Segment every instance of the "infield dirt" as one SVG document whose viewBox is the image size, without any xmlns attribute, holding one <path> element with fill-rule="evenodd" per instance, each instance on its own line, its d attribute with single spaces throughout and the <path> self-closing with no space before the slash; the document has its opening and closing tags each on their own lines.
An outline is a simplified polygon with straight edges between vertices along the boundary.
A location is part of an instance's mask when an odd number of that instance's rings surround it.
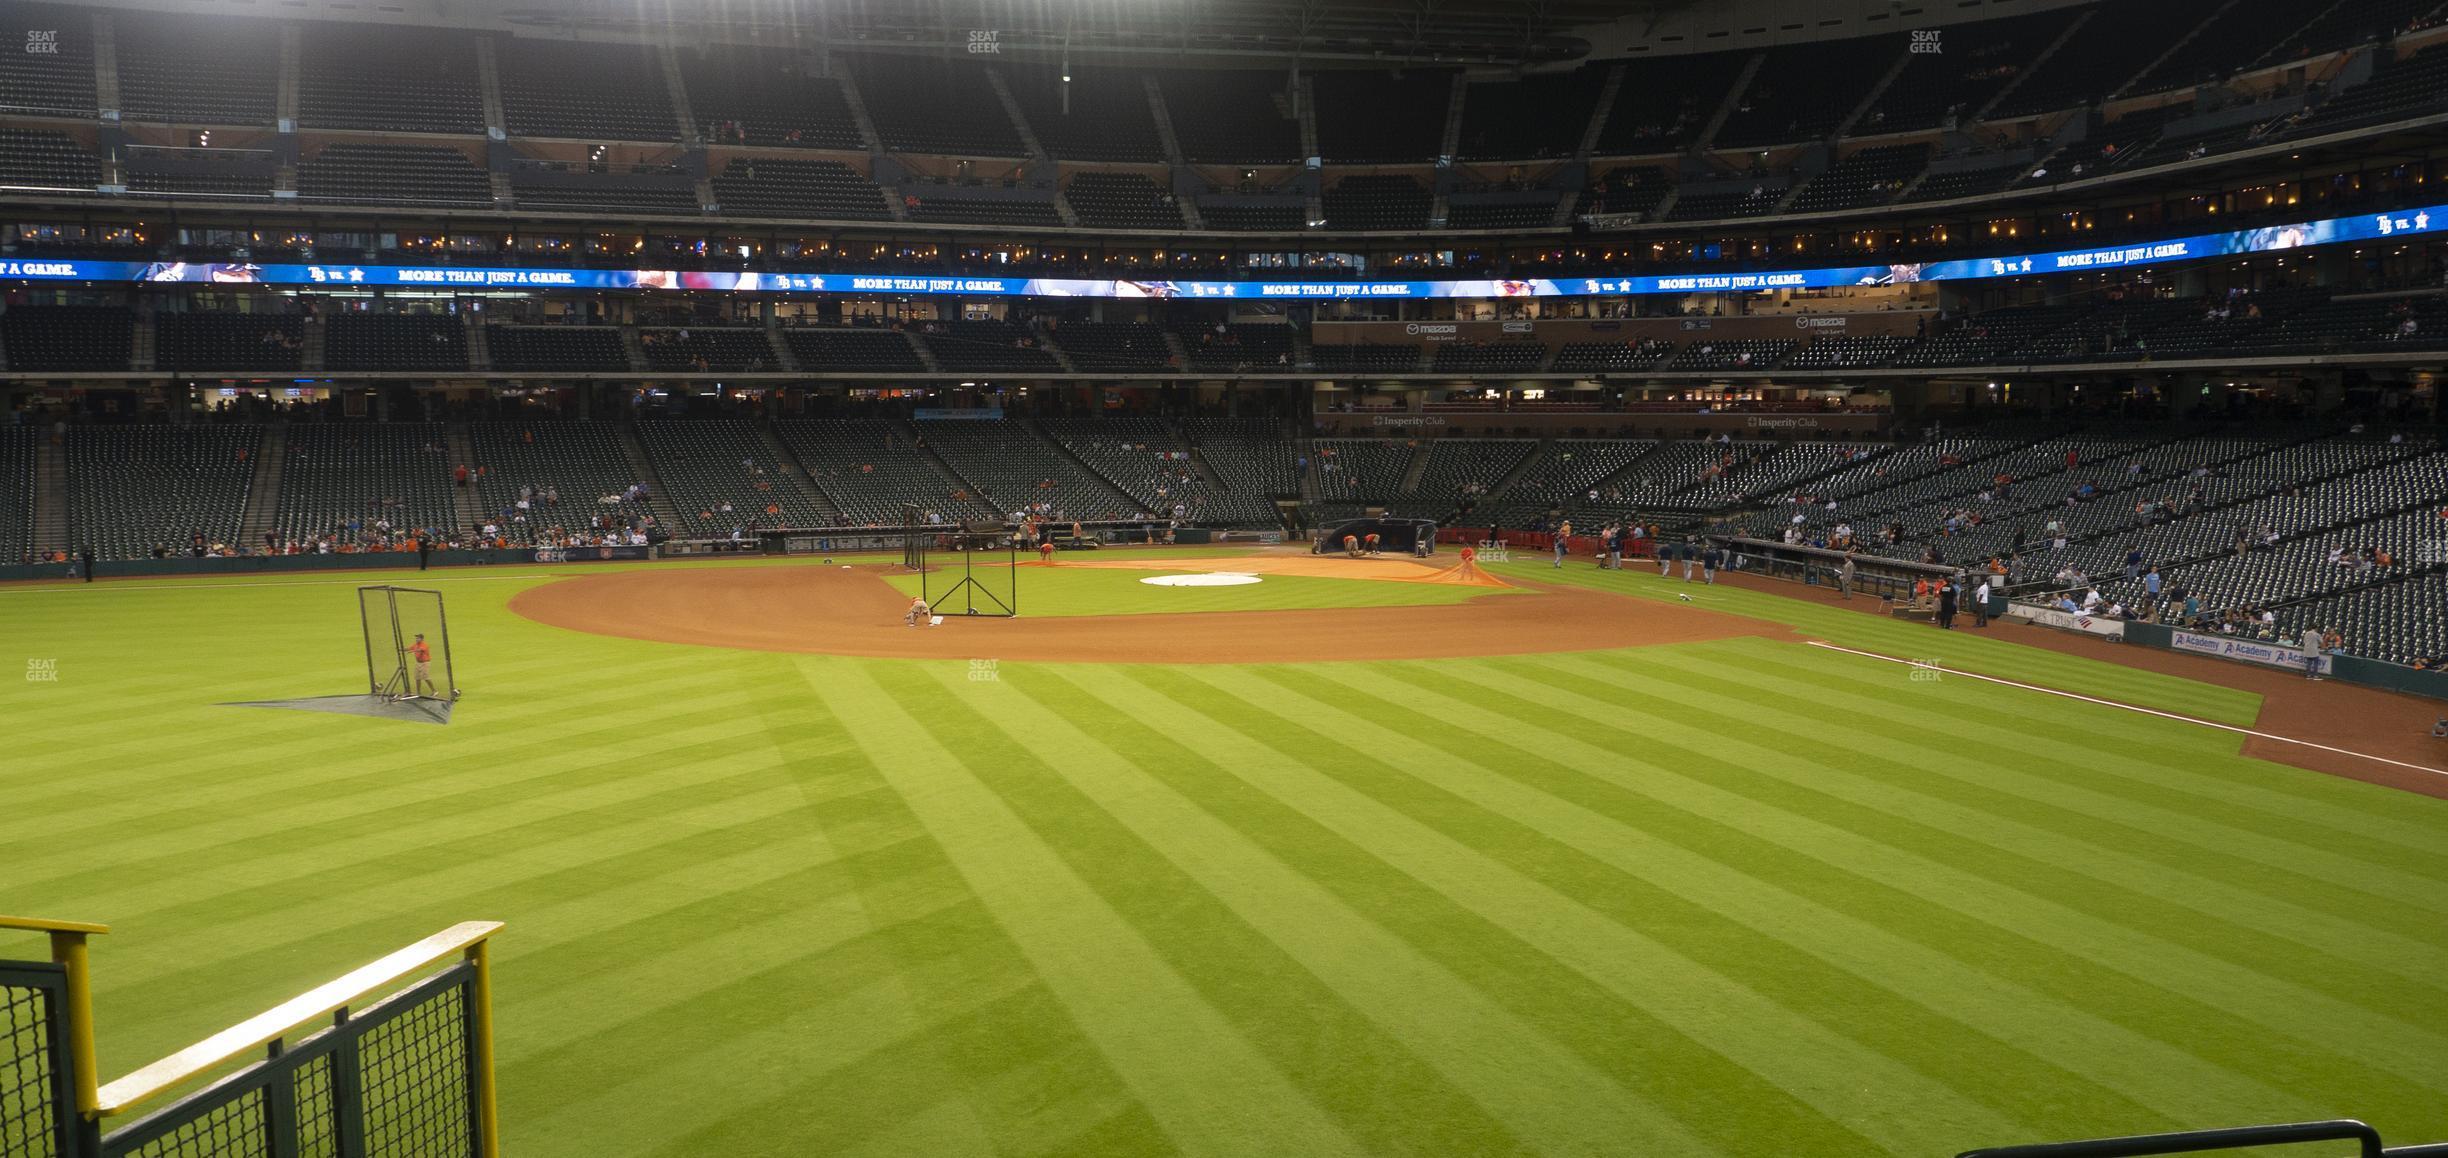
<svg viewBox="0 0 2448 1158">
<path fill-rule="evenodd" d="M 903 622 L 908 600 L 872 568 L 788 567 L 616 572 L 561 580 L 522 592 L 509 604 L 515 613 L 552 626 L 625 638 L 759 650 L 891 658 L 1127 663 L 1246 663 L 1410 659 L 1595 650 L 1751 636 L 1800 638 L 1783 625 L 1686 607 L 1666 607 L 1573 587 L 1531 587 L 1452 605 L 1003 619 L 948 617 L 940 628 L 911 628 Z M 1148 562 L 1143 569 L 1227 570 L 1223 560 L 1198 560 L 1193 566 Z M 1436 569 L 1385 559 L 1373 562 L 1428 580 Z"/>
</svg>

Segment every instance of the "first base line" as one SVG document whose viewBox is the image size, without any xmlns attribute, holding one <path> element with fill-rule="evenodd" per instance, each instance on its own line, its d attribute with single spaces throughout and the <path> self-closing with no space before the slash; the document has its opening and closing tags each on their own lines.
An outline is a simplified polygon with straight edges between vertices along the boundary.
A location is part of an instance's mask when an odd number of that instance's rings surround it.
<svg viewBox="0 0 2448 1158">
<path fill-rule="evenodd" d="M 2426 766 L 2285 736 L 2169 712 L 1961 670 L 1844 647 L 1816 640 L 1808 640 L 1810 646 L 1851 655 L 1940 672 L 1961 677 L 2187 723 L 2237 734 L 2306 747 L 2448 778 L 2448 771 Z"/>
</svg>

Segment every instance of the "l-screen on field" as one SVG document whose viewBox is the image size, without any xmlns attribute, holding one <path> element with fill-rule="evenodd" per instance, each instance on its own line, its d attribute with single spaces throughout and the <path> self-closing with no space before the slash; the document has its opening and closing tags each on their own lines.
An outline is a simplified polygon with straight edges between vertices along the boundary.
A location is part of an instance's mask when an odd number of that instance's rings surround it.
<svg viewBox="0 0 2448 1158">
<path fill-rule="evenodd" d="M 1211 551 L 1015 571 L 1020 617 L 906 626 L 907 583 L 877 562 L 454 569 L 413 585 L 443 592 L 460 699 L 448 724 L 223 705 L 365 690 L 358 585 L 387 577 L 138 580 L 0 590 L 0 638 L 30 678 L 0 684 L 0 909 L 109 923 L 90 948 L 102 1078 L 109 1080 L 456 921 L 503 921 L 489 960 L 504 1152 L 521 1155 L 1374 1153 L 1941 1154 L 1984 1144 L 2246 1122 L 2361 1116 L 2395 1137 L 2448 1137 L 2448 801 L 2240 754 L 2261 707 L 2253 694 L 2017 643 L 2039 629 L 1937 632 L 1761 590 L 1526 561 L 1486 566 L 1483 584 L 1416 575 L 1291 574 Z M 1141 579 L 1222 573 L 1258 581 L 1169 587 Z"/>
</svg>

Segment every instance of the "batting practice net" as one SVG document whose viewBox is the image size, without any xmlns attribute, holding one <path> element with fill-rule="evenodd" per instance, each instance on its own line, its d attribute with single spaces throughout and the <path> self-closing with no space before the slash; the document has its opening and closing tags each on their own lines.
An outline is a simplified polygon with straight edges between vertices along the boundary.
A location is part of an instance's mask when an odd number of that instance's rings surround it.
<svg viewBox="0 0 2448 1158">
<path fill-rule="evenodd" d="M 428 700 L 450 703 L 459 699 L 442 596 L 436 591 L 388 586 L 359 587 L 358 592 L 368 668 L 370 694 L 395 701 Z"/>
</svg>

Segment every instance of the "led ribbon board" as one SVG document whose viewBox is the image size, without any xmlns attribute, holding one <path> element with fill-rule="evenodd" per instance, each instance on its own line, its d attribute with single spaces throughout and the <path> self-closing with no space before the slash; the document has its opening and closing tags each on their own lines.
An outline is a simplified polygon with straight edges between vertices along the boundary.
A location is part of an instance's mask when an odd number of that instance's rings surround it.
<svg viewBox="0 0 2448 1158">
<path fill-rule="evenodd" d="M 0 280 L 154 283 L 260 284 L 287 287 L 685 291 L 775 294 L 885 294 L 1020 297 L 1288 300 L 1573 297 L 1759 291 L 1964 280 L 2136 268 L 2204 259 L 2430 234 L 2448 224 L 2448 205 L 2118 246 L 1934 262 L 1747 272 L 1599 275 L 1590 277 L 1405 281 L 1266 279 L 1179 281 L 869 274 L 314 264 L 20 260 L 0 261 Z"/>
</svg>

